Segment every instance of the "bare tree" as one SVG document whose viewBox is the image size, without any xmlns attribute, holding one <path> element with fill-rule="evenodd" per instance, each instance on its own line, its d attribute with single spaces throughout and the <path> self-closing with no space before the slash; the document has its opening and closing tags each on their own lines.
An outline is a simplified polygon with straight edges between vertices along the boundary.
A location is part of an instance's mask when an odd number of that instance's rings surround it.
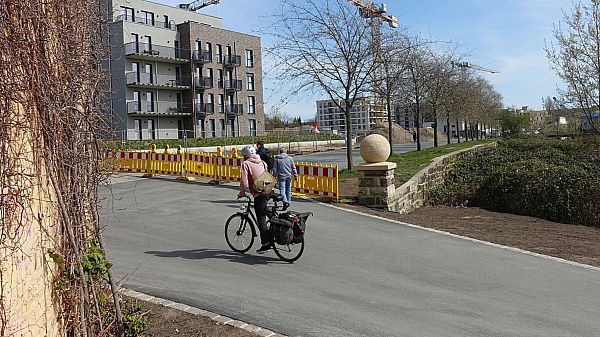
<svg viewBox="0 0 600 337">
<path fill-rule="evenodd" d="M 591 127 L 595 132 L 599 131 L 600 127 L 593 118 L 593 113 L 597 111 L 600 104 L 600 0 L 588 0 L 585 4 L 580 1 L 573 4 L 573 8 L 569 11 L 564 11 L 562 20 L 553 30 L 555 42 L 547 43 L 545 48 L 550 66 L 566 84 L 567 88 L 559 91 L 563 101 L 567 101 L 574 107 L 581 109 L 588 120 Z"/>
<path fill-rule="evenodd" d="M 431 51 L 429 64 L 430 68 L 430 73 L 428 85 L 429 88 L 426 102 L 429 109 L 429 116 L 433 119 L 434 139 L 434 147 L 438 147 L 438 136 L 437 132 L 438 126 L 438 121 L 441 111 L 445 109 L 444 105 L 447 101 L 447 97 L 451 94 L 451 80 L 453 76 L 457 71 L 453 65 L 453 61 L 456 57 L 456 50 L 449 49 L 440 51 Z M 449 120 L 447 117 L 447 124 L 449 124 Z"/>
<path fill-rule="evenodd" d="M 375 77 L 373 85 L 373 89 L 377 96 L 385 101 L 388 118 L 388 138 L 390 145 L 390 156 L 393 152 L 393 119 L 395 107 L 392 103 L 398 97 L 398 89 L 401 84 L 406 71 L 406 63 L 403 59 L 410 46 L 407 36 L 402 32 L 393 30 L 383 36 L 381 50 L 381 56 L 374 73 Z"/>
<path fill-rule="evenodd" d="M 413 117 L 415 122 L 416 134 L 417 151 L 421 151 L 420 126 L 423 111 L 423 107 L 429 94 L 430 86 L 430 82 L 432 78 L 430 53 L 427 47 L 423 45 L 422 40 L 418 37 L 409 39 L 409 48 L 404 59 L 406 72 L 400 87 L 399 93 L 403 101 L 409 106 L 413 113 Z"/>
<path fill-rule="evenodd" d="M 371 32 L 356 10 L 344 0 L 281 0 L 280 12 L 273 17 L 267 33 L 274 37 L 275 43 L 267 49 L 267 56 L 277 58 L 278 62 L 275 70 L 278 74 L 277 79 L 294 88 L 295 93 L 304 94 L 324 91 L 345 116 L 347 155 L 348 169 L 352 170 L 352 137 L 351 114 L 355 101 L 370 88 L 371 75 L 375 66 L 373 59 L 373 51 L 371 47 Z"/>
</svg>

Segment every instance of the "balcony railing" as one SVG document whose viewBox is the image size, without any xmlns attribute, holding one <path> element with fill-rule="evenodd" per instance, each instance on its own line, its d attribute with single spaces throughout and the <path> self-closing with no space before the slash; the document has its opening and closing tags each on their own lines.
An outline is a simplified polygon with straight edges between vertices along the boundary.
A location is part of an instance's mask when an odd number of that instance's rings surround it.
<svg viewBox="0 0 600 337">
<path fill-rule="evenodd" d="M 193 56 L 194 62 L 202 64 L 212 62 L 212 53 L 208 51 L 202 50 L 196 50 L 193 52 Z"/>
<path fill-rule="evenodd" d="M 185 50 L 181 48 L 177 48 L 164 46 L 156 45 L 140 42 L 131 42 L 125 44 L 125 53 L 127 56 L 134 55 L 148 56 L 155 57 L 175 59 L 185 59 Z"/>
<path fill-rule="evenodd" d="M 176 30 L 176 23 L 172 20 L 168 22 L 160 21 L 142 17 L 135 17 L 128 15 L 123 14 L 118 16 L 116 21 L 123 21 L 139 23 L 139 24 L 151 26 L 161 28 L 172 30 Z"/>
<path fill-rule="evenodd" d="M 228 91 L 241 91 L 243 87 L 242 85 L 242 81 L 240 80 L 225 80 L 224 83 L 224 88 Z M 218 87 L 223 88 L 223 84 L 222 84 Z"/>
<path fill-rule="evenodd" d="M 126 85 L 133 85 L 156 86 L 166 87 L 183 86 L 187 87 L 191 86 L 191 77 L 180 76 L 160 74 L 153 74 L 142 72 L 127 72 L 126 75 Z"/>
<path fill-rule="evenodd" d="M 224 58 L 224 65 L 228 67 L 237 67 L 241 65 L 241 56 L 237 55 L 225 55 Z"/>
<path fill-rule="evenodd" d="M 195 88 L 198 90 L 203 90 L 213 88 L 213 79 L 209 77 L 195 77 Z"/>
<path fill-rule="evenodd" d="M 128 114 L 156 115 L 191 115 L 193 111 L 192 110 L 192 104 L 184 104 L 175 102 L 159 101 L 148 102 L 144 101 L 131 101 L 127 103 L 127 110 Z"/>
<path fill-rule="evenodd" d="M 211 103 L 196 103 L 195 106 L 197 115 L 199 116 L 203 116 L 213 114 L 214 112 L 214 105 Z"/>
<path fill-rule="evenodd" d="M 226 104 L 225 107 L 225 113 L 227 117 L 232 118 L 243 114 L 243 104 Z"/>
</svg>

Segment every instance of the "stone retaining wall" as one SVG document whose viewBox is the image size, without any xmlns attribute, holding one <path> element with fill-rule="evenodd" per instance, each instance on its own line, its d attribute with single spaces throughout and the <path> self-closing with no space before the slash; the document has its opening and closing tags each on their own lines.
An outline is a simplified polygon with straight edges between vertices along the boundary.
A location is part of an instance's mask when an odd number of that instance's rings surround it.
<svg viewBox="0 0 600 337">
<path fill-rule="evenodd" d="M 442 184 L 446 175 L 451 167 L 461 158 L 469 156 L 476 151 L 491 147 L 496 147 L 496 143 L 478 145 L 470 148 L 454 152 L 434 159 L 432 163 L 420 171 L 408 181 L 401 186 L 395 189 L 393 196 L 388 197 L 387 210 L 403 214 L 411 212 L 424 205 L 427 197 L 428 191 Z"/>
</svg>

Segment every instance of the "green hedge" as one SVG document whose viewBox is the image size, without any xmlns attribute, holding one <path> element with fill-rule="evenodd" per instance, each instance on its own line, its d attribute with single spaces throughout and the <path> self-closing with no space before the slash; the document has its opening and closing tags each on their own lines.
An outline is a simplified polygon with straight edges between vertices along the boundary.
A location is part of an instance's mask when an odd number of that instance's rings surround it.
<svg viewBox="0 0 600 337">
<path fill-rule="evenodd" d="M 158 149 L 162 149 L 166 143 L 172 148 L 176 148 L 178 145 L 191 147 L 225 146 L 247 144 L 254 144 L 257 140 L 261 140 L 267 143 L 283 143 L 303 141 L 314 141 L 335 140 L 344 139 L 337 135 L 319 133 L 321 134 L 311 134 L 284 136 L 239 137 L 217 138 L 191 138 L 187 139 L 185 145 L 183 139 L 149 140 L 120 142 L 122 141 L 101 141 L 101 147 L 108 149 L 150 150 L 151 144 L 155 143 Z"/>
<path fill-rule="evenodd" d="M 516 214 L 534 216 L 560 222 L 596 226 L 600 227 L 600 211 L 598 199 L 600 195 L 600 141 L 594 138 L 565 141 L 541 139 L 500 140 L 497 148 L 484 150 L 460 161 L 456 165 L 449 173 L 445 183 L 430 194 L 430 202 L 437 204 L 476 206 L 491 210 Z"/>
</svg>

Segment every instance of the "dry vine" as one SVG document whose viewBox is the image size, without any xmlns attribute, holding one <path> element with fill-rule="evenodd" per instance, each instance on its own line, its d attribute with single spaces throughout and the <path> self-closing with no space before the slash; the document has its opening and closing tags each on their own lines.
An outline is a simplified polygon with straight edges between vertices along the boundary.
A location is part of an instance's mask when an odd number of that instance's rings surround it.
<svg viewBox="0 0 600 337">
<path fill-rule="evenodd" d="M 102 106 L 108 75 L 100 65 L 108 57 L 106 25 L 110 12 L 103 0 L 1 0 L 0 5 L 0 124 L 0 219 L 2 226 L 0 237 L 0 262 L 11 258 L 11 254 L 18 251 L 24 224 L 29 220 L 24 215 L 30 200 L 37 198 L 32 192 L 30 186 L 49 185 L 56 198 L 55 202 L 60 226 L 59 237 L 54 238 L 59 248 L 48 255 L 61 268 L 55 277 L 57 301 L 61 310 L 64 329 L 69 336 L 92 336 L 113 335 L 117 333 L 119 310 L 115 305 L 116 297 L 108 275 L 105 271 L 94 273 L 84 268 L 84 261 L 94 242 L 101 242 L 97 208 L 97 188 L 103 178 L 97 167 L 99 135 L 107 131 Z M 7 322 L 4 294 L 0 291 L 0 335 L 4 335 Z M 31 158 L 32 173 L 23 172 L 18 163 L 25 158 Z M 23 145 L 23 135 L 28 135 L 27 147 Z M 0 282 L 4 282 L 1 268 Z"/>
</svg>

